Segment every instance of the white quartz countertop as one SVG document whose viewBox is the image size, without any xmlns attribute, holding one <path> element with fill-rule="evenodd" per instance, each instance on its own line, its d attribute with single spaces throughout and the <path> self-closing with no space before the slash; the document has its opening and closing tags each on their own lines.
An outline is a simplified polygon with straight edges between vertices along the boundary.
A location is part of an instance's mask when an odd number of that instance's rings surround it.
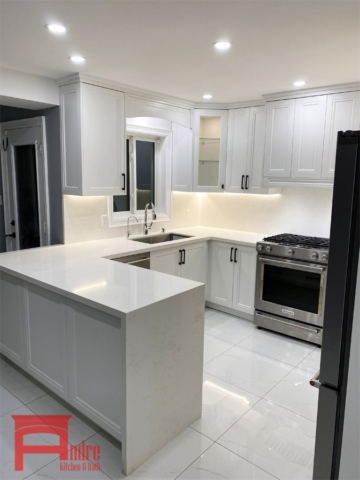
<svg viewBox="0 0 360 480">
<path fill-rule="evenodd" d="M 205 227 L 192 227 L 194 228 L 173 229 L 168 231 L 194 236 L 194 237 L 173 242 L 150 245 L 122 237 L 111 239 L 39 248 L 0 254 L 0 270 L 6 272 L 70 298 L 117 316 L 131 312 L 197 287 L 199 283 L 185 279 L 109 260 L 109 259 L 136 253 L 146 252 L 183 245 L 199 241 L 217 240 L 253 246 L 266 235 L 264 234 Z M 152 236 L 161 232 L 152 232 Z"/>
</svg>

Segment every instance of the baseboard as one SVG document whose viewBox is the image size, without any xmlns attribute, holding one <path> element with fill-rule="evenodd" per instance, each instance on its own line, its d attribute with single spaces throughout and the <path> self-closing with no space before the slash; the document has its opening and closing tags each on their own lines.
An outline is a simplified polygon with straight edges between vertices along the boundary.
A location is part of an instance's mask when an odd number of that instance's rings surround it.
<svg viewBox="0 0 360 480">
<path fill-rule="evenodd" d="M 239 310 L 234 309 L 224 306 L 208 301 L 206 301 L 205 304 L 206 306 L 219 311 L 222 312 L 227 313 L 231 315 L 236 316 L 240 318 L 248 320 L 252 322 L 253 322 L 254 318 L 254 315 L 252 314 L 247 313 L 238 311 Z"/>
</svg>

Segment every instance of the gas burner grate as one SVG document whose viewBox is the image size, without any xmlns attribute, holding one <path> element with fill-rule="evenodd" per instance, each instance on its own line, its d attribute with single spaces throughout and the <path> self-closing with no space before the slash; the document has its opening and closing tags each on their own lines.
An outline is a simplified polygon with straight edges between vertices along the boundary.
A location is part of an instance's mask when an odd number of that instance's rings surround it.
<svg viewBox="0 0 360 480">
<path fill-rule="evenodd" d="M 263 241 L 273 242 L 278 244 L 298 246 L 306 248 L 325 248 L 323 249 L 329 248 L 330 243 L 328 238 L 312 237 L 285 233 L 281 234 L 264 238 Z"/>
</svg>

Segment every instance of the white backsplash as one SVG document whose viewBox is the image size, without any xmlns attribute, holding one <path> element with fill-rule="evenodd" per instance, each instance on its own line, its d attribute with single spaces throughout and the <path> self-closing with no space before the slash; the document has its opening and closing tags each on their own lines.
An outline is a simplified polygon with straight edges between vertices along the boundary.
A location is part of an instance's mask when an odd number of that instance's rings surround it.
<svg viewBox="0 0 360 480">
<path fill-rule="evenodd" d="M 294 187 L 282 189 L 282 195 L 261 195 L 214 193 L 210 194 L 188 193 L 172 193 L 172 214 L 171 221 L 155 223 L 152 231 L 160 231 L 162 227 L 167 229 L 187 227 L 199 225 L 253 232 L 262 232 L 270 234 L 285 233 L 293 233 L 307 235 L 329 237 L 330 228 L 332 197 L 332 190 L 324 188 L 309 188 Z M 86 197 L 64 196 L 64 215 L 65 243 L 71 243 L 117 237 L 126 235 L 126 227 L 101 227 L 101 215 L 107 215 L 107 197 Z M 142 234 L 142 226 L 134 224 L 131 228 L 132 233 Z M 188 209 L 190 218 L 186 218 Z"/>
</svg>

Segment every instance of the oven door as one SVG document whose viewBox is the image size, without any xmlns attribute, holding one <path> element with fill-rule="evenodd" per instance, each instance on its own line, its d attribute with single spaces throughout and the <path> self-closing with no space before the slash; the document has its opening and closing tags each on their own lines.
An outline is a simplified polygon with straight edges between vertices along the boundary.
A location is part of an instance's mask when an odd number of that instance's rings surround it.
<svg viewBox="0 0 360 480">
<path fill-rule="evenodd" d="M 258 254 L 257 265 L 255 303 L 255 309 L 314 325 L 323 326 L 324 296 L 326 285 L 327 266 L 311 264 L 291 260 L 263 257 Z"/>
</svg>

